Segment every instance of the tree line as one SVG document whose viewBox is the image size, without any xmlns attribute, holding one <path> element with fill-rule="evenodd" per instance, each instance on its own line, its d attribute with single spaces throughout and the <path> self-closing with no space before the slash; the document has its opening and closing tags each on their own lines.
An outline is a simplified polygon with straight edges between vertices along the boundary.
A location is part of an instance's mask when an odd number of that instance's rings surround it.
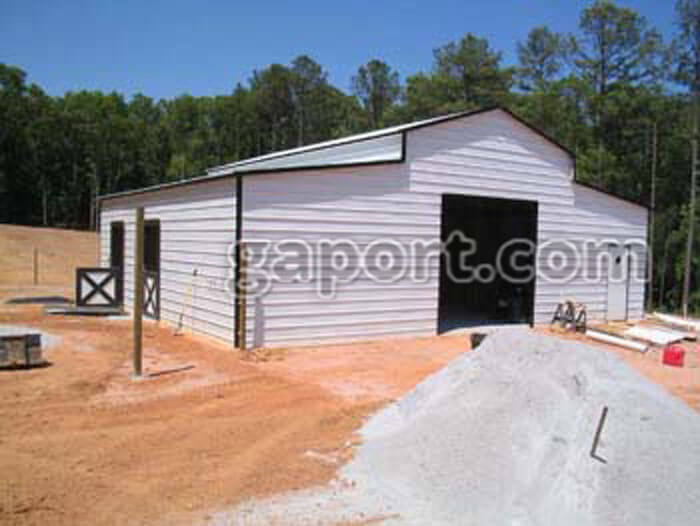
<svg viewBox="0 0 700 526">
<path fill-rule="evenodd" d="M 650 304 L 676 310 L 687 304 L 694 312 L 700 312 L 700 280 L 695 223 L 695 199 L 700 78 L 700 0 L 677 0 L 676 29 L 671 41 L 665 41 L 650 21 L 636 11 L 609 0 L 597 0 L 582 10 L 576 34 L 560 34 L 543 25 L 532 29 L 525 40 L 517 43 L 517 64 L 509 66 L 486 39 L 472 33 L 434 49 L 432 69 L 402 78 L 388 63 L 376 58 L 358 68 L 351 80 L 351 94 L 331 84 L 326 70 L 308 55 L 299 56 L 289 64 L 273 64 L 234 86 L 230 94 L 201 97 L 183 95 L 170 100 L 155 100 L 141 93 L 128 99 L 121 94 L 83 91 L 51 96 L 27 80 L 21 68 L 0 64 L 0 222 L 80 228 L 94 228 L 96 195 L 198 176 L 208 167 L 359 132 L 447 113 L 503 104 L 575 152 L 579 179 L 623 196 L 652 204 L 653 285 Z"/>
</svg>

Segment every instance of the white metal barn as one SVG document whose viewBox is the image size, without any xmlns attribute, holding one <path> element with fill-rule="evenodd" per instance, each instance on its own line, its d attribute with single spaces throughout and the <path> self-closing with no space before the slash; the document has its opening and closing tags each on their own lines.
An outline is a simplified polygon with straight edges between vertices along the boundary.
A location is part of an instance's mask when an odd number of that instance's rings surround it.
<svg viewBox="0 0 700 526">
<path fill-rule="evenodd" d="M 160 318 L 236 344 L 236 240 L 242 240 L 248 248 L 249 291 L 246 306 L 247 345 L 264 346 L 367 339 L 403 335 L 428 335 L 463 326 L 493 322 L 549 323 L 558 303 L 569 298 L 586 304 L 589 318 L 636 319 L 643 313 L 647 208 L 576 182 L 573 154 L 501 107 L 441 117 L 290 150 L 213 168 L 204 177 L 100 197 L 101 266 L 122 269 L 124 303 L 128 310 L 133 300 L 133 248 L 135 208 L 145 206 L 146 225 L 144 266 L 159 278 Z M 494 257 L 506 270 L 489 281 Z M 523 251 L 528 241 L 535 250 Z M 445 245 L 442 254 L 433 247 Z"/>
</svg>

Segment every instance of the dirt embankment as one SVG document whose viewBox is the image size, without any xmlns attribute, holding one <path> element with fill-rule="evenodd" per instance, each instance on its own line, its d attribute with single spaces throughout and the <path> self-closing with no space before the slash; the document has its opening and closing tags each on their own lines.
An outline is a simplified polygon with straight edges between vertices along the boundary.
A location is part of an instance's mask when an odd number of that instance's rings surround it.
<svg viewBox="0 0 700 526">
<path fill-rule="evenodd" d="M 96 266 L 98 262 L 98 235 L 94 232 L 20 226 L 0 224 L 0 287 L 4 288 L 10 286 L 33 285 L 34 277 L 34 251 L 37 250 L 38 258 L 38 276 L 39 286 L 60 285 L 66 287 L 73 287 L 76 267 L 85 267 Z"/>
</svg>

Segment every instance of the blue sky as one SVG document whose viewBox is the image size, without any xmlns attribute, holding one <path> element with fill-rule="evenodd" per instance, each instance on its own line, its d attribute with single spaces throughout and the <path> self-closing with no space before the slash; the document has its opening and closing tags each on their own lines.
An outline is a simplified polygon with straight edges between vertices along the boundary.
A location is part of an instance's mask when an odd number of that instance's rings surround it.
<svg viewBox="0 0 700 526">
<path fill-rule="evenodd" d="M 29 78 L 54 96 L 81 89 L 124 92 L 127 96 L 140 92 L 155 98 L 171 98 L 180 94 L 207 95 L 230 93 L 237 82 L 245 82 L 254 69 L 261 69 L 272 63 L 288 63 L 299 54 L 308 54 L 324 66 L 334 84 L 348 92 L 352 74 L 370 58 L 382 58 L 404 76 L 431 69 L 432 49 L 471 32 L 489 39 L 493 47 L 503 52 L 505 64 L 514 63 L 516 42 L 524 39 L 531 28 L 544 23 L 559 32 L 576 32 L 580 10 L 590 2 L 574 0 L 490 0 L 356 1 L 340 3 L 324 1 L 183 1 L 114 0 L 110 1 L 0 0 L 0 62 L 19 66 L 29 74 Z M 673 0 L 618 1 L 620 5 L 636 8 L 669 39 L 675 33 Z"/>
</svg>

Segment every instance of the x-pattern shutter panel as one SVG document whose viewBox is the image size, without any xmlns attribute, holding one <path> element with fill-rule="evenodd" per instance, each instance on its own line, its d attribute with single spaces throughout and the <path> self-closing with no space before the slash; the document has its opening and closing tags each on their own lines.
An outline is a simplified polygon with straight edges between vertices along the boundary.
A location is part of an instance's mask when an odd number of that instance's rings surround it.
<svg viewBox="0 0 700 526">
<path fill-rule="evenodd" d="M 119 289 L 117 282 L 119 278 L 119 274 L 117 269 L 107 268 L 78 268 L 76 271 L 76 306 L 85 306 L 115 307 L 119 306 L 119 299 L 117 293 Z"/>
<path fill-rule="evenodd" d="M 144 316 L 157 320 L 160 320 L 160 287 L 159 272 L 145 271 L 144 274 Z"/>
</svg>

